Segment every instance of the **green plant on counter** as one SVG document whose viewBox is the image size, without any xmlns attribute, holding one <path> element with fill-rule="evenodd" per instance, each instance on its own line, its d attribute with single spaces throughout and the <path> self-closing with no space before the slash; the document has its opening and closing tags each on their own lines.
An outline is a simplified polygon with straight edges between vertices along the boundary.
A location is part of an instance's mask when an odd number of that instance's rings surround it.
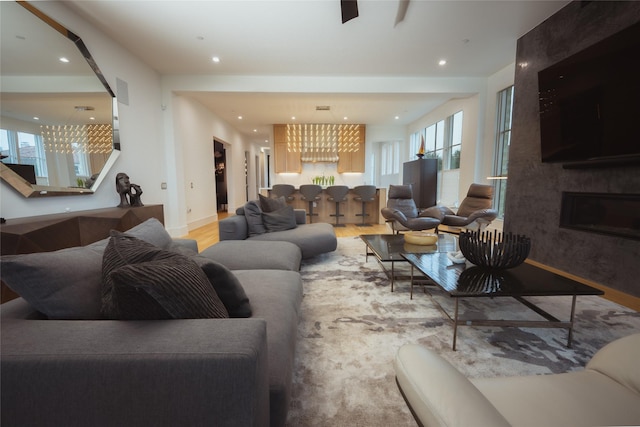
<svg viewBox="0 0 640 427">
<path fill-rule="evenodd" d="M 317 176 L 313 178 L 312 179 L 312 183 L 316 185 L 325 186 L 327 186 L 334 185 L 335 181 L 335 180 L 334 176 L 325 177 L 324 175 L 322 176 Z"/>
</svg>

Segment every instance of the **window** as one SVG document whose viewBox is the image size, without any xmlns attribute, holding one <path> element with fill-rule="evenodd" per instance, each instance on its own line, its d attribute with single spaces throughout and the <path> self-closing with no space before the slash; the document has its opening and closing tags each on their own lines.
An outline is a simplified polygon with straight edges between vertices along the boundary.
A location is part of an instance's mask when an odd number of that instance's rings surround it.
<svg viewBox="0 0 640 427">
<path fill-rule="evenodd" d="M 504 210 L 507 180 L 506 180 L 508 169 L 508 158 L 511 133 L 512 115 L 514 88 L 515 87 L 511 86 L 497 93 L 497 127 L 494 166 L 495 186 L 494 207 L 498 212 L 498 218 L 504 218 Z"/>
<path fill-rule="evenodd" d="M 399 156 L 400 149 L 400 145 L 399 141 L 393 141 L 389 142 L 386 142 L 382 145 L 381 150 L 381 175 L 390 175 L 399 173 L 400 155 Z"/>
<path fill-rule="evenodd" d="M 410 152 L 417 153 L 423 137 L 425 141 L 425 158 L 438 158 L 438 171 L 456 169 L 460 169 L 460 158 L 462 139 L 463 112 L 459 111 L 443 120 L 437 122 L 418 132 L 411 135 L 410 142 Z"/>
<path fill-rule="evenodd" d="M 35 168 L 36 177 L 47 177 L 47 171 L 46 158 L 41 135 L 34 134 L 12 130 L 0 129 L 0 147 L 2 154 L 8 156 L 7 163 L 15 163 L 33 165 Z"/>
<path fill-rule="evenodd" d="M 459 111 L 448 118 L 449 138 L 447 139 L 448 143 L 446 147 L 446 158 L 448 163 L 446 169 L 460 169 L 460 159 L 462 139 L 462 134 L 463 112 Z"/>
</svg>

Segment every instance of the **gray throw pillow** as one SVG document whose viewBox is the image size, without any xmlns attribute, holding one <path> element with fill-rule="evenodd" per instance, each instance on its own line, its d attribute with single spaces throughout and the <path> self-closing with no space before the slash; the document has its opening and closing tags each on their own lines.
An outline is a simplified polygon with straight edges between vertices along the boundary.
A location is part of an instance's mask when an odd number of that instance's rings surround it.
<svg viewBox="0 0 640 427">
<path fill-rule="evenodd" d="M 228 317 L 228 313 L 202 270 L 194 261 L 183 255 L 158 248 L 146 242 L 119 232 L 112 231 L 112 236 L 105 250 L 103 261 L 103 313 L 107 318 L 126 320 L 184 318 L 211 318 Z"/>
<path fill-rule="evenodd" d="M 8 287 L 22 297 L 35 309 L 51 319 L 82 319 L 89 320 L 100 319 L 101 294 L 102 248 L 91 245 L 86 247 L 76 247 L 50 252 L 5 256 L 0 257 L 0 269 L 1 277 Z"/>
<path fill-rule="evenodd" d="M 247 223 L 249 236 L 253 236 L 263 234 L 267 231 L 263 224 L 262 215 L 262 211 L 260 207 L 256 201 L 248 201 L 244 206 L 244 213 Z"/>
<path fill-rule="evenodd" d="M 264 226 L 268 232 L 282 231 L 296 228 L 297 226 L 294 210 L 290 205 L 272 212 L 263 212 L 262 217 Z"/>
<path fill-rule="evenodd" d="M 283 208 L 287 206 L 287 204 L 284 197 L 282 196 L 276 198 L 272 198 L 266 197 L 260 194 L 259 199 L 260 206 L 263 212 L 273 212 Z"/>
<path fill-rule="evenodd" d="M 0 275 L 5 284 L 23 298 L 35 309 L 50 319 L 76 319 L 93 320 L 102 318 L 101 311 L 102 266 L 104 250 L 108 243 L 109 237 L 84 247 L 75 247 L 49 252 L 4 256 L 0 257 Z M 163 248 L 169 246 L 173 240 L 160 221 L 153 217 L 130 229 L 126 233 Z"/>
<path fill-rule="evenodd" d="M 191 258 L 201 267 L 214 289 L 227 310 L 230 318 L 242 318 L 251 317 L 252 313 L 250 302 L 241 284 L 233 272 L 223 265 L 217 262 L 203 256 L 198 255 Z"/>
</svg>

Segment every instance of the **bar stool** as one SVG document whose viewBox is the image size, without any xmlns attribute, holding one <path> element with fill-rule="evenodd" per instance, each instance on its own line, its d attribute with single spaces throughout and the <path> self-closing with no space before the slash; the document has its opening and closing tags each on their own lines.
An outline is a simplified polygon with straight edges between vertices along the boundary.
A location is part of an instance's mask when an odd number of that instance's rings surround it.
<svg viewBox="0 0 640 427">
<path fill-rule="evenodd" d="M 308 184 L 304 184 L 299 186 L 299 191 L 301 194 L 301 200 L 305 200 L 308 201 L 308 207 L 309 205 L 307 216 L 309 216 L 309 222 L 312 223 L 313 216 L 318 216 L 318 214 L 313 212 L 313 206 L 316 201 L 320 200 L 320 196 L 319 196 L 322 191 L 322 187 L 320 185 Z"/>
<path fill-rule="evenodd" d="M 357 195 L 354 198 L 355 201 L 360 201 L 362 205 L 362 213 L 355 215 L 362 217 L 362 222 L 357 226 L 371 226 L 371 224 L 365 223 L 365 216 L 369 216 L 369 214 L 366 214 L 366 204 L 375 200 L 376 193 L 377 189 L 375 185 L 362 185 L 360 186 L 356 186 L 353 191 Z"/>
<path fill-rule="evenodd" d="M 295 186 L 288 184 L 276 184 L 272 186 L 271 193 L 272 197 L 278 198 L 279 197 L 284 197 L 286 201 L 292 201 L 295 199 L 292 195 L 295 190 Z"/>
<path fill-rule="evenodd" d="M 340 214 L 340 202 L 344 201 L 346 200 L 346 196 L 349 190 L 349 186 L 339 185 L 334 186 L 329 186 L 326 190 L 329 197 L 328 198 L 329 201 L 334 201 L 336 204 L 335 214 L 330 214 L 330 216 L 335 216 L 336 220 L 334 227 L 344 227 L 345 225 L 339 223 L 339 218 L 345 215 Z"/>
</svg>

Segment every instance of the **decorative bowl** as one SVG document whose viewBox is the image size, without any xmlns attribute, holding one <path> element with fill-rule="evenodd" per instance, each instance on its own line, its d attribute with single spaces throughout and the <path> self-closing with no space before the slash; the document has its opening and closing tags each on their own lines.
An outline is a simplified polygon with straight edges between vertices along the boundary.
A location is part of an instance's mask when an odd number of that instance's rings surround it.
<svg viewBox="0 0 640 427">
<path fill-rule="evenodd" d="M 435 245 L 438 240 L 438 235 L 434 233 L 425 232 L 419 231 L 412 231 L 404 234 L 404 238 L 405 242 L 410 244 L 417 245 Z"/>
<path fill-rule="evenodd" d="M 530 238 L 523 235 L 515 235 L 512 233 L 503 234 L 496 231 L 492 233 L 483 231 L 466 231 L 459 234 L 459 247 L 467 260 L 476 266 L 494 269 L 506 269 L 515 267 L 521 264 L 526 259 L 530 252 L 531 242 Z"/>
</svg>

